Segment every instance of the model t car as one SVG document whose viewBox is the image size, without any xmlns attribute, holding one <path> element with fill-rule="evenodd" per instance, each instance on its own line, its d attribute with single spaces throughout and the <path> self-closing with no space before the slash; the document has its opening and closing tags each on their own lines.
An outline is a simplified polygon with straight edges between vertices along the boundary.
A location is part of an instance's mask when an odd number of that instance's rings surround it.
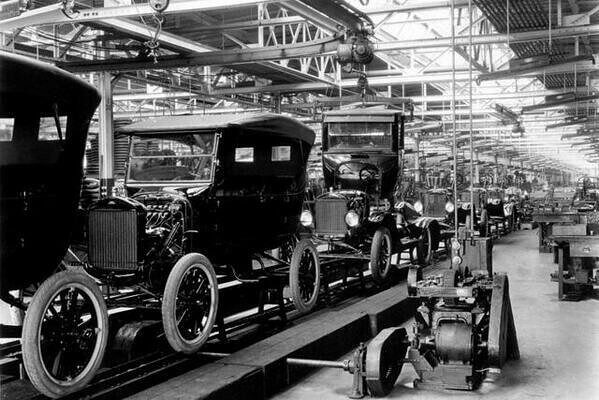
<svg viewBox="0 0 599 400">
<path fill-rule="evenodd" d="M 404 203 L 397 205 L 401 210 L 396 209 L 394 191 L 398 182 L 403 140 L 404 117 L 399 110 L 376 107 L 330 111 L 325 113 L 323 123 L 323 170 L 326 187 L 330 190 L 315 199 L 313 213 L 305 211 L 301 223 L 313 226 L 313 240 L 320 244 L 327 244 L 327 250 L 319 253 L 320 258 L 352 260 L 362 263 L 368 263 L 373 279 L 377 283 L 384 283 L 392 272 L 391 257 L 402 250 L 402 238 L 419 239 L 425 228 L 405 221 L 420 217 L 416 211 Z"/>
<path fill-rule="evenodd" d="M 453 235 L 453 227 L 455 223 L 454 214 L 455 209 L 454 202 L 451 190 L 442 188 L 428 188 L 421 185 L 416 185 L 412 191 L 403 198 L 412 204 L 414 208 L 422 217 L 418 219 L 418 223 L 427 228 L 425 234 L 431 238 L 427 238 L 427 243 L 430 243 L 430 249 L 426 249 L 425 264 L 431 261 L 434 250 L 438 248 L 440 242 L 443 242 L 447 251 L 450 245 L 450 239 Z"/>
<path fill-rule="evenodd" d="M 70 271 L 56 272 L 68 246 L 78 202 L 82 175 L 82 163 L 89 123 L 100 100 L 99 94 L 92 86 L 72 75 L 49 65 L 11 54 L 0 52 L 0 298 L 25 313 L 21 341 L 23 362 L 30 380 L 39 391 L 51 397 L 58 397 L 86 385 L 100 365 L 108 337 L 106 308 L 98 285 L 87 275 Z M 18 324 L 1 325 L 3 336 L 19 337 L 20 320 Z"/>
<path fill-rule="evenodd" d="M 489 222 L 492 230 L 496 230 L 497 234 L 506 234 L 516 228 L 517 224 L 516 211 L 516 207 L 514 202 L 509 201 L 510 199 L 505 190 L 497 187 L 487 189 L 487 201 L 486 208 L 489 218 Z"/>
<path fill-rule="evenodd" d="M 189 116 L 167 117 L 135 123 L 121 128 L 119 132 L 131 137 L 131 148 L 125 185 L 129 198 L 111 198 L 98 202 L 90 211 L 88 232 L 90 265 L 105 275 L 135 276 L 134 281 L 145 285 L 145 290 L 162 295 L 162 316 L 166 337 L 175 350 L 188 353 L 196 352 L 206 339 L 214 323 L 218 297 L 215 268 L 242 281 L 256 277 L 252 261 L 268 250 L 282 246 L 296 231 L 301 213 L 306 181 L 306 165 L 314 138 L 314 131 L 294 119 L 274 114 L 248 114 L 236 116 Z M 289 284 L 295 305 L 303 311 L 312 307 L 318 294 L 318 261 L 314 247 L 304 248 L 301 259 L 292 259 L 289 274 Z M 310 289 L 304 285 L 304 276 L 309 276 Z M 123 223 L 132 228 L 123 231 Z M 179 301 L 184 293 L 188 300 Z"/>
</svg>

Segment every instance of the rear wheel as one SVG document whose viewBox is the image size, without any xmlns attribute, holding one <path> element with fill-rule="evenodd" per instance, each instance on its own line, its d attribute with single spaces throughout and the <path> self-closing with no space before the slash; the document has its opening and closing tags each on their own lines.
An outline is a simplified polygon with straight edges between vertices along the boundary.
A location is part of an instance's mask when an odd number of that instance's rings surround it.
<svg viewBox="0 0 599 400">
<path fill-rule="evenodd" d="M 423 265 L 427 265 L 431 263 L 433 256 L 433 243 L 432 232 L 429 226 L 424 228 L 421 238 L 418 244 L 418 257 L 419 263 Z"/>
<path fill-rule="evenodd" d="M 321 279 L 319 258 L 314 244 L 308 239 L 302 239 L 298 243 L 293 252 L 290 263 L 289 280 L 291 294 L 294 305 L 300 313 L 307 313 L 316 305 L 320 289 L 320 283 Z"/>
<path fill-rule="evenodd" d="M 208 339 L 215 322 L 218 306 L 218 285 L 216 275 L 210 261 L 203 255 L 196 253 L 192 253 L 184 256 L 175 264 L 168 277 L 163 296 L 162 311 L 162 319 L 166 337 L 170 345 L 175 351 L 189 354 L 197 352 Z"/>
<path fill-rule="evenodd" d="M 58 398 L 82 389 L 89 383 L 100 366 L 103 358 L 108 338 L 108 318 L 106 306 L 98 285 L 90 277 L 79 272 L 64 271 L 53 275 L 43 282 L 33 297 L 26 313 L 23 325 L 22 347 L 23 363 L 33 386 L 39 391 L 50 398 Z"/>
<path fill-rule="evenodd" d="M 374 282 L 378 284 L 384 283 L 388 278 L 390 274 L 391 266 L 392 244 L 390 230 L 384 227 L 379 227 L 375 232 L 372 240 L 370 256 L 370 269 Z"/>
</svg>

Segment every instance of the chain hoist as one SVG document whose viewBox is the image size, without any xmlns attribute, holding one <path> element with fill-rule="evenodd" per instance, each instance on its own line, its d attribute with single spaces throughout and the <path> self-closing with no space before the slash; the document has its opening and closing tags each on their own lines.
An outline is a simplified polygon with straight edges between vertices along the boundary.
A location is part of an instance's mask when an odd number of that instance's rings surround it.
<svg viewBox="0 0 599 400">
<path fill-rule="evenodd" d="M 156 28 L 155 32 L 153 36 L 150 40 L 143 43 L 145 48 L 144 55 L 148 57 L 152 57 L 156 64 L 159 54 L 159 48 L 160 44 L 158 38 L 161 32 L 164 21 L 164 17 L 163 13 L 169 5 L 169 0 L 151 0 L 149 3 L 150 7 L 156 12 L 153 16 L 154 20 L 156 23 Z"/>
</svg>

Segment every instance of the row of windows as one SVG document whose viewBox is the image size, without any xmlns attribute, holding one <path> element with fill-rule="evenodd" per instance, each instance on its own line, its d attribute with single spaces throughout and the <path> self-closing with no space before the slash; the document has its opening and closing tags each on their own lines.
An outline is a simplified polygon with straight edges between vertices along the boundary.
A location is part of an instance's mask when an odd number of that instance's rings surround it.
<svg viewBox="0 0 599 400">
<path fill-rule="evenodd" d="M 291 146 L 273 146 L 271 149 L 271 161 L 275 162 L 286 161 L 290 161 L 291 157 Z M 239 147 L 235 149 L 235 162 L 240 163 L 252 163 L 254 160 L 254 147 Z"/>
<path fill-rule="evenodd" d="M 38 140 L 43 141 L 54 141 L 60 139 L 57 126 L 54 117 L 41 117 L 39 127 Z M 0 142 L 9 142 L 13 140 L 14 122 L 14 118 L 0 118 Z M 59 117 L 62 134 L 64 135 L 66 130 L 67 120 L 67 116 L 61 116 Z"/>
</svg>

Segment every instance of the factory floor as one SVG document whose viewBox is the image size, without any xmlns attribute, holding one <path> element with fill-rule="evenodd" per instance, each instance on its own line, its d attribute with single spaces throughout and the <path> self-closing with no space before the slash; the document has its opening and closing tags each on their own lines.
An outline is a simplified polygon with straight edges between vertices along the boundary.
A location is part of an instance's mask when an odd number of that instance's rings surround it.
<svg viewBox="0 0 599 400">
<path fill-rule="evenodd" d="M 536 230 L 513 233 L 495 242 L 493 252 L 494 271 L 509 273 L 511 299 L 520 348 L 521 360 L 511 361 L 504 367 L 502 375 L 494 382 L 484 382 L 480 388 L 473 392 L 445 391 L 439 392 L 413 389 L 412 381 L 418 376 L 410 365 L 405 366 L 394 389 L 388 398 L 405 400 L 414 399 L 563 399 L 599 399 L 599 300 L 598 296 L 578 302 L 558 302 L 557 297 L 557 284 L 550 281 L 549 274 L 556 269 L 550 254 L 538 252 Z M 345 371 L 333 369 L 321 369 L 273 398 L 280 400 L 308 399 L 329 400 L 347 398 L 346 394 L 351 387 L 352 377 Z"/>
</svg>

